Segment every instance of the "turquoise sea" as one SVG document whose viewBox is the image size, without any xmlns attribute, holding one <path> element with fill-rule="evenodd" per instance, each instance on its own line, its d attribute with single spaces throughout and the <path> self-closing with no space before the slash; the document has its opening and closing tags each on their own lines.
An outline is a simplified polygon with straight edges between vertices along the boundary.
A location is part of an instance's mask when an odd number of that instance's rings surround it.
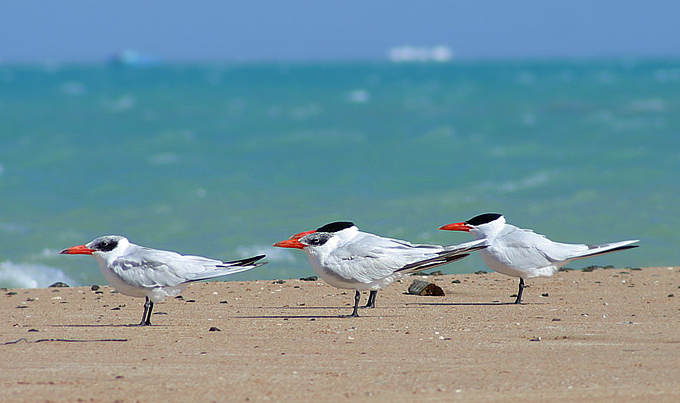
<svg viewBox="0 0 680 403">
<path fill-rule="evenodd" d="M 36 287 L 62 280 L 74 286 L 105 283 L 93 257 L 58 255 L 59 250 L 108 234 L 123 234 L 138 244 L 228 260 L 266 252 L 269 265 L 227 278 L 231 280 L 291 278 L 314 275 L 303 252 L 271 248 L 271 243 L 336 220 L 352 220 L 365 231 L 422 243 L 457 243 L 471 239 L 468 234 L 437 231 L 438 226 L 486 212 L 501 212 L 515 225 L 533 229 L 558 241 L 593 243 L 641 238 L 641 248 L 574 263 L 572 268 L 600 265 L 631 267 L 680 265 L 680 64 L 678 60 L 558 60 L 550 61 L 465 61 L 437 64 L 372 62 L 288 64 L 158 64 L 140 67 L 102 65 L 0 65 L 0 287 Z M 449 273 L 470 272 L 487 268 L 477 256 L 443 267 Z"/>
</svg>

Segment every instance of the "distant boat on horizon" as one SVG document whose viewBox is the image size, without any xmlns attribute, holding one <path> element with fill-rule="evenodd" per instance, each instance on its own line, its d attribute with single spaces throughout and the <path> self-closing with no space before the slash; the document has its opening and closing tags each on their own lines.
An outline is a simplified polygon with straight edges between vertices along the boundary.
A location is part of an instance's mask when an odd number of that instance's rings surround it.
<svg viewBox="0 0 680 403">
<path fill-rule="evenodd" d="M 426 47 L 402 46 L 391 48 L 388 53 L 388 57 L 390 61 L 398 63 L 409 62 L 432 62 L 443 63 L 451 61 L 453 58 L 453 53 L 449 47 L 440 45 L 441 46 Z"/>
<path fill-rule="evenodd" d="M 116 67 L 143 67 L 157 64 L 160 60 L 156 57 L 151 55 L 140 53 L 136 51 L 132 50 L 124 50 L 113 55 L 109 60 L 109 64 Z"/>
</svg>

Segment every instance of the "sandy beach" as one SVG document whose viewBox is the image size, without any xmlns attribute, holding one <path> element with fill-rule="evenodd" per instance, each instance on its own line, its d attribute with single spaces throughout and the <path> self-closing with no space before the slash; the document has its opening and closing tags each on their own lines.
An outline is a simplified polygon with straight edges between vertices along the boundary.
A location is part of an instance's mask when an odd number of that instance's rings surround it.
<svg viewBox="0 0 680 403">
<path fill-rule="evenodd" d="M 181 297 L 158 304 L 150 327 L 133 327 L 141 318 L 143 300 L 120 295 L 104 284 L 96 291 L 88 287 L 1 290 L 0 297 L 2 316 L 0 327 L 0 401 L 435 401 L 680 401 L 680 271 L 679 267 L 558 272 L 554 277 L 529 280 L 522 305 L 511 304 L 518 280 L 497 273 L 427 276 L 446 291 L 445 297 L 405 295 L 412 276 L 378 293 L 377 308 L 360 310 L 360 318 L 338 318 L 350 312 L 354 292 L 335 289 L 318 280 L 192 283 Z"/>
</svg>

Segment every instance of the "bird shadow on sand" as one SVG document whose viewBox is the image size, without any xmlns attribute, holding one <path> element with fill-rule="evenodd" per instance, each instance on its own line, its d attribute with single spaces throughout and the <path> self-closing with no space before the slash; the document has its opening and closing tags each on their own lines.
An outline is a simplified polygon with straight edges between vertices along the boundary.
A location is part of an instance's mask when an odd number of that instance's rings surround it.
<svg viewBox="0 0 680 403">
<path fill-rule="evenodd" d="M 138 324 L 66 324 L 68 325 L 60 324 L 54 324 L 45 326 L 52 327 L 75 328 L 100 328 L 98 327 L 107 328 L 137 328 L 160 327 L 167 327 L 172 325 L 162 324 L 154 324 L 145 326 L 141 326 Z"/>
<path fill-rule="evenodd" d="M 346 319 L 353 308 L 351 306 L 337 307 L 312 306 L 282 307 L 262 307 L 266 309 L 279 310 L 296 310 L 301 311 L 305 310 L 309 311 L 316 310 L 331 310 L 345 312 L 344 314 L 327 315 L 317 314 L 296 314 L 288 315 L 282 314 L 262 315 L 230 316 L 234 319 L 332 319 L 337 318 Z M 399 317 L 405 315 L 392 315 L 376 314 L 375 309 L 366 309 L 360 306 L 359 317 Z"/>
<path fill-rule="evenodd" d="M 260 315 L 256 316 L 234 316 L 230 319 L 285 319 L 283 320 L 292 319 L 313 319 L 311 320 L 320 319 L 328 319 L 343 318 L 343 315 Z"/>
<path fill-rule="evenodd" d="M 406 305 L 434 306 L 501 306 L 506 305 L 510 306 L 525 305 L 542 305 L 546 303 L 537 302 L 539 303 L 533 302 L 527 303 L 523 302 L 519 304 L 512 302 L 440 302 L 415 302 L 413 303 L 406 303 Z"/>
</svg>

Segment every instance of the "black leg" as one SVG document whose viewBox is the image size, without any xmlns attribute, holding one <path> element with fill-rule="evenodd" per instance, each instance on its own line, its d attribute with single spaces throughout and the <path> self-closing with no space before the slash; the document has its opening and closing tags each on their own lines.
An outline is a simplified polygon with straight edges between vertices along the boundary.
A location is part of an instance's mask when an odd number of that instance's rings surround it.
<svg viewBox="0 0 680 403">
<path fill-rule="evenodd" d="M 514 303 L 516 304 L 520 304 L 523 291 L 525 287 L 523 278 L 520 278 L 519 286 L 518 290 L 517 297 Z"/>
<path fill-rule="evenodd" d="M 360 294 L 359 290 L 356 290 L 355 295 L 355 302 L 353 310 L 353 313 L 350 315 L 342 315 L 342 317 L 358 317 L 358 310 L 360 299 L 361 294 Z"/>
<path fill-rule="evenodd" d="M 375 301 L 377 294 L 378 291 L 376 290 L 371 290 L 369 296 L 367 304 L 363 307 L 366 308 L 375 308 Z"/>
<path fill-rule="evenodd" d="M 153 308 L 153 303 L 147 296 L 146 299 L 144 306 L 144 310 L 141 322 L 140 321 L 139 326 L 146 326 L 151 325 L 150 320 Z"/>
</svg>

